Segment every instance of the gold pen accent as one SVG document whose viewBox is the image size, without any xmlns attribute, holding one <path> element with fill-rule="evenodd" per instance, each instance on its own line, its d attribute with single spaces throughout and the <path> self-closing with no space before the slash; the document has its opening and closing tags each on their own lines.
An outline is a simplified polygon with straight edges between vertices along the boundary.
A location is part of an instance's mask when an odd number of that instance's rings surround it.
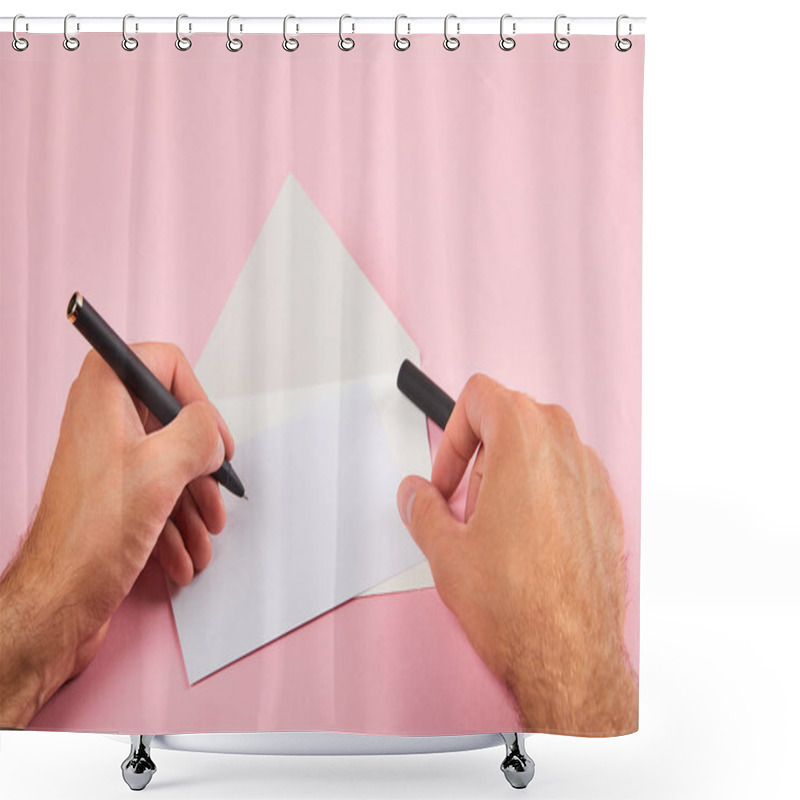
<svg viewBox="0 0 800 800">
<path fill-rule="evenodd" d="M 80 310 L 83 306 L 83 297 L 79 292 L 75 292 L 70 299 L 67 310 L 67 317 L 70 322 L 74 323 Z"/>
</svg>

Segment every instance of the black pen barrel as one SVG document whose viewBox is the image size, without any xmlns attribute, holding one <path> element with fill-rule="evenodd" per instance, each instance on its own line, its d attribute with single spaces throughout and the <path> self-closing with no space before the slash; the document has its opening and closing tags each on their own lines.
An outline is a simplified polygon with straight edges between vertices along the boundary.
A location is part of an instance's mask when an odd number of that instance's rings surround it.
<svg viewBox="0 0 800 800">
<path fill-rule="evenodd" d="M 114 371 L 126 387 L 138 398 L 163 425 L 169 424 L 178 414 L 182 407 L 180 403 L 82 295 L 76 291 L 70 299 L 67 310 L 67 317 L 90 344 Z M 238 497 L 244 497 L 244 488 L 229 462 L 225 460 L 220 468 L 212 475 L 218 482 Z"/>
<path fill-rule="evenodd" d="M 86 299 L 76 292 L 71 298 L 68 308 L 68 318 L 119 377 L 128 389 L 143 402 L 146 406 L 164 426 L 175 418 L 181 409 L 181 404 L 146 366 L 133 351 L 116 333 Z"/>
<path fill-rule="evenodd" d="M 397 376 L 397 388 L 440 428 L 444 429 L 455 405 L 455 401 L 424 373 L 410 361 L 406 359 L 402 363 Z"/>
</svg>

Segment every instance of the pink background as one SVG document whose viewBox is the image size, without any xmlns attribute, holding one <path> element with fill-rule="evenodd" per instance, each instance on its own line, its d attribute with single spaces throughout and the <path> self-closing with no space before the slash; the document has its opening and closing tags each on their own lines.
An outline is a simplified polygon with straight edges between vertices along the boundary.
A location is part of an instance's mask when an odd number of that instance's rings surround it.
<svg viewBox="0 0 800 800">
<path fill-rule="evenodd" d="M 221 34 L 196 34 L 190 51 L 177 52 L 172 34 L 144 34 L 135 53 L 124 52 L 117 34 L 86 34 L 77 52 L 64 51 L 60 35 L 31 35 L 27 52 L 16 53 L 7 34 L 0 36 L 2 71 L 0 295 L 0 566 L 8 562 L 34 514 L 53 452 L 66 394 L 88 347 L 64 319 L 70 293 L 80 289 L 127 340 L 169 340 L 196 361 L 288 172 L 297 179 L 420 348 L 423 368 L 454 396 L 474 371 L 481 371 L 544 402 L 562 403 L 606 464 L 624 512 L 629 575 L 626 645 L 638 670 L 641 381 L 641 152 L 644 39 L 636 36 L 630 53 L 616 52 L 613 36 L 574 36 L 569 51 L 557 53 L 549 36 L 520 36 L 513 52 L 499 50 L 496 36 L 464 36 L 459 51 L 445 52 L 439 36 L 415 36 L 407 53 L 394 50 L 391 36 L 358 36 L 353 52 L 340 52 L 335 35 L 301 36 L 300 50 L 287 55 L 274 35 L 245 36 L 242 52 L 230 54 Z M 30 724 L 35 729 L 140 733 L 295 730 L 331 730 L 394 734 L 453 734 L 520 729 L 514 701 L 484 666 L 433 589 L 353 600 L 189 688 L 161 568 L 151 562 L 114 618 L 107 639 L 90 667 L 56 695 Z"/>
</svg>

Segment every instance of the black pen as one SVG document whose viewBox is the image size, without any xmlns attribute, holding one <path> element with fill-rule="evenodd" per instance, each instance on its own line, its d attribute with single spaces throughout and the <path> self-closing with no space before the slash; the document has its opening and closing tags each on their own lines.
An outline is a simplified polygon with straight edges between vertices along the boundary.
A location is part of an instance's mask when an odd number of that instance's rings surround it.
<svg viewBox="0 0 800 800">
<path fill-rule="evenodd" d="M 443 431 L 455 405 L 455 401 L 426 375 L 410 361 L 406 359 L 402 363 L 397 376 L 397 388 Z"/>
<path fill-rule="evenodd" d="M 182 407 L 178 401 L 80 293 L 75 292 L 70 299 L 67 309 L 67 317 L 113 370 L 131 392 L 140 399 L 153 415 L 165 426 L 178 415 Z M 229 462 L 225 460 L 222 465 L 212 476 L 223 486 L 238 497 L 245 497 L 244 487 Z"/>
</svg>

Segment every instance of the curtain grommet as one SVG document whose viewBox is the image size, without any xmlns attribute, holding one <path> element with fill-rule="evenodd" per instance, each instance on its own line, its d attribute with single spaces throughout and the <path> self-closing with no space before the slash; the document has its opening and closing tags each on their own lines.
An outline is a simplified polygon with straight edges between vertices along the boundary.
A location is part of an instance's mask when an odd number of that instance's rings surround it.
<svg viewBox="0 0 800 800">
<path fill-rule="evenodd" d="M 190 49 L 192 45 L 192 40 L 187 36 L 182 35 L 180 29 L 180 23 L 182 19 L 188 18 L 188 14 L 179 14 L 176 19 L 176 38 L 175 45 L 178 50 L 184 52 Z M 191 33 L 191 22 L 189 25 L 189 30 Z"/>
<path fill-rule="evenodd" d="M 227 35 L 226 48 L 233 53 L 241 51 L 243 47 L 243 41 L 239 38 L 231 36 L 231 24 L 234 19 L 239 19 L 239 15 L 229 15 L 227 22 Z M 241 25 L 240 30 L 241 32 Z"/>
<path fill-rule="evenodd" d="M 396 16 L 395 20 L 394 33 L 395 37 L 394 44 L 395 49 L 402 52 L 407 50 L 411 47 L 411 42 L 409 38 L 399 36 L 399 23 L 400 19 L 408 19 L 406 14 L 401 14 Z M 410 23 L 407 23 L 407 33 L 410 34 Z"/>
<path fill-rule="evenodd" d="M 138 39 L 127 34 L 127 20 L 134 18 L 134 14 L 127 14 L 123 17 L 122 26 L 122 40 L 121 45 L 124 50 L 131 52 L 137 49 L 139 44 Z"/>
<path fill-rule="evenodd" d="M 29 44 L 28 40 L 18 35 L 17 30 L 17 21 L 26 17 L 20 13 L 14 16 L 12 24 L 12 48 L 18 52 L 23 52 L 28 48 Z"/>
<path fill-rule="evenodd" d="M 339 38 L 338 47 L 343 51 L 348 52 L 354 49 L 355 45 L 355 40 L 351 37 L 345 37 L 343 33 L 343 24 L 345 19 L 352 19 L 352 16 L 348 14 L 343 14 L 339 20 Z M 352 32 L 355 32 L 355 24 L 351 22 L 352 28 Z"/>
<path fill-rule="evenodd" d="M 563 52 L 570 48 L 570 40 L 565 36 L 560 36 L 558 29 L 559 20 L 563 19 L 567 19 L 567 15 L 563 14 L 560 14 L 555 17 L 554 26 L 554 41 L 553 46 L 558 52 Z M 566 35 L 570 35 L 570 23 L 567 21 L 566 30 Z"/>
<path fill-rule="evenodd" d="M 288 28 L 288 21 L 297 19 L 294 15 L 285 15 L 283 23 L 283 39 L 282 46 L 285 51 L 290 52 L 294 52 L 299 48 L 300 44 L 298 38 L 289 37 L 287 32 Z M 296 31 L 299 31 L 299 25 L 296 25 Z"/>
<path fill-rule="evenodd" d="M 616 24 L 616 37 L 615 48 L 620 52 L 628 52 L 632 47 L 632 40 L 620 36 L 620 24 L 623 19 L 629 19 L 628 15 L 621 15 L 617 17 Z M 628 26 L 629 30 L 628 33 L 632 33 L 632 27 L 630 22 Z"/>
<path fill-rule="evenodd" d="M 506 52 L 513 50 L 516 45 L 515 39 L 511 36 L 505 34 L 504 29 L 505 20 L 514 18 L 511 14 L 503 14 L 500 19 L 500 36 L 499 47 Z M 512 21 L 512 34 L 516 34 L 516 23 Z"/>
<path fill-rule="evenodd" d="M 443 45 L 445 49 L 451 52 L 457 50 L 460 46 L 460 40 L 457 38 L 460 33 L 460 23 L 457 19 L 457 14 L 448 14 L 444 19 L 444 38 Z M 456 36 L 450 36 L 448 32 L 449 20 L 452 19 L 456 19 Z"/>
<path fill-rule="evenodd" d="M 70 36 L 68 32 L 68 25 L 69 19 L 77 18 L 75 14 L 70 13 L 65 16 L 64 21 L 64 35 L 63 48 L 71 52 L 77 50 L 80 45 L 80 42 L 78 38 L 74 36 Z M 79 31 L 79 23 L 76 23 L 76 30 Z"/>
<path fill-rule="evenodd" d="M 17 19 L 25 19 L 25 14 L 18 14 L 14 17 L 14 20 L 11 24 L 11 46 L 19 53 L 24 53 L 28 48 L 29 41 L 23 38 L 17 34 Z"/>
</svg>

